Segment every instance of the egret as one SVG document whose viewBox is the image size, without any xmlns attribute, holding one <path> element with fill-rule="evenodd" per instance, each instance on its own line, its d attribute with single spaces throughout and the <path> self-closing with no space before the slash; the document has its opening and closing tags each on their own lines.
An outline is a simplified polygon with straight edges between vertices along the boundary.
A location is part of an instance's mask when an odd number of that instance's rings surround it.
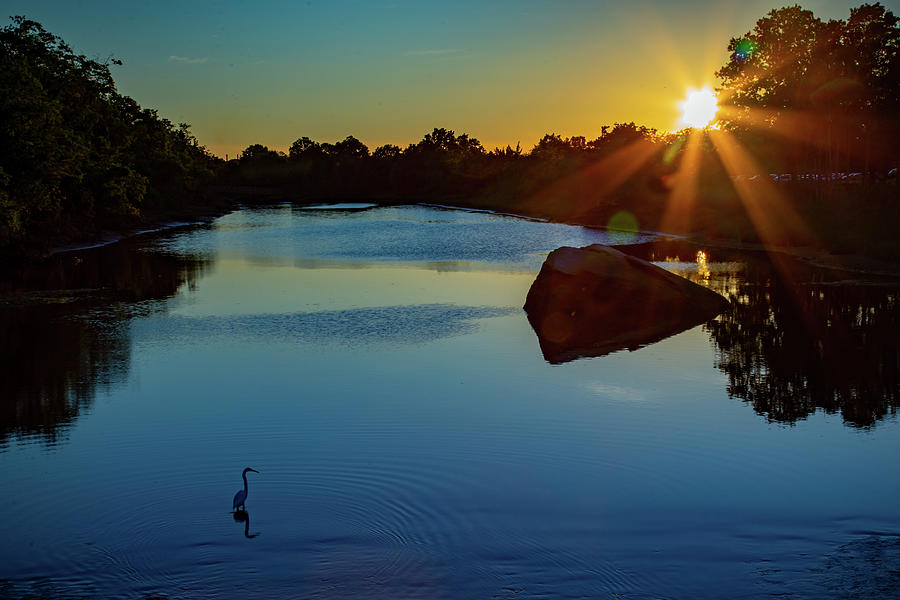
<svg viewBox="0 0 900 600">
<path fill-rule="evenodd" d="M 260 472 L 248 467 L 243 470 L 242 475 L 244 486 L 242 490 L 240 490 L 235 494 L 233 502 L 233 509 L 238 511 L 238 508 L 244 509 L 244 504 L 248 495 L 248 484 L 246 475 L 248 471 L 258 473 Z"/>
</svg>

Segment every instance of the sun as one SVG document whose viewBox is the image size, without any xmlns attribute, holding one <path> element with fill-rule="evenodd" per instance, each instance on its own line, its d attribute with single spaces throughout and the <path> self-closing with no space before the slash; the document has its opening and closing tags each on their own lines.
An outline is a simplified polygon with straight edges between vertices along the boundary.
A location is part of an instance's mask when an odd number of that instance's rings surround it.
<svg viewBox="0 0 900 600">
<path fill-rule="evenodd" d="M 681 127 L 692 127 L 698 129 L 702 129 L 708 126 L 714 120 L 718 110 L 717 97 L 714 91 L 708 85 L 700 90 L 689 88 L 686 96 L 684 100 L 678 104 L 681 114 L 678 124 Z"/>
</svg>

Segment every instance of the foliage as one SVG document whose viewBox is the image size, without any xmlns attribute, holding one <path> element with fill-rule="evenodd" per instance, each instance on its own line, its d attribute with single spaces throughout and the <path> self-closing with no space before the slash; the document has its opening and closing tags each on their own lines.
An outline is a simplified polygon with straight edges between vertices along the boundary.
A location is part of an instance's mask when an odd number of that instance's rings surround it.
<svg viewBox="0 0 900 600">
<path fill-rule="evenodd" d="M 109 224 L 119 223 L 177 205 L 192 195 L 200 181 L 211 176 L 213 161 L 183 123 L 177 126 L 116 91 L 109 64 L 122 65 L 117 59 L 103 63 L 75 54 L 67 44 L 35 22 L 22 17 L 12 17 L 12 24 L 0 30 L 0 219 L 0 246 L 78 236 Z"/>
<path fill-rule="evenodd" d="M 722 82 L 721 94 L 725 108 L 723 118 L 726 126 L 749 139 L 754 129 L 763 133 L 756 143 L 771 146 L 778 139 L 778 161 L 793 171 L 844 172 L 884 171 L 897 166 L 899 156 L 895 141 L 900 133 L 900 28 L 897 17 L 877 2 L 852 8 L 848 19 L 823 22 L 810 11 L 794 6 L 773 10 L 757 22 L 752 31 L 730 41 L 731 60 L 716 73 Z"/>
<path fill-rule="evenodd" d="M 704 231 L 713 236 L 759 242 L 742 196 L 751 184 L 757 200 L 777 209 L 780 202 L 804 217 L 813 233 L 834 230 L 825 238 L 856 249 L 867 232 L 882 230 L 869 212 L 897 211 L 896 181 L 875 181 L 900 164 L 900 28 L 898 18 L 880 4 L 864 4 L 851 10 L 847 20 L 824 21 L 797 5 L 771 11 L 743 35 L 729 40 L 730 60 L 715 75 L 720 78 L 721 132 L 664 134 L 632 122 L 603 126 L 598 137 L 546 134 L 526 153 L 519 144 L 487 151 L 477 138 L 438 127 L 404 148 L 388 143 L 372 150 L 352 135 L 333 143 L 298 137 L 286 154 L 255 143 L 218 170 L 218 183 L 257 193 L 263 186 L 281 197 L 301 200 L 364 199 L 386 202 L 439 201 L 593 225 L 606 225 L 612 215 L 626 210 L 644 228 L 669 227 L 680 233 Z M 80 56 L 38 24 L 17 16 L 0 36 L 0 243 L 93 231 L 97 226 L 142 217 L 182 205 L 195 197 L 217 165 L 183 123 L 177 126 L 117 92 L 109 68 L 118 61 L 98 62 Z M 751 176 L 769 181 L 768 173 L 802 174 L 804 180 L 773 188 L 746 183 Z M 857 189 L 821 183 L 836 174 L 858 171 L 869 181 Z M 741 149 L 724 162 L 718 143 L 732 136 Z M 869 211 L 846 204 L 864 192 L 870 198 Z"/>
<path fill-rule="evenodd" d="M 627 147 L 645 144 L 661 151 L 663 139 L 655 130 L 629 123 L 602 128 L 602 135 L 590 141 L 581 136 L 566 138 L 553 134 L 545 135 L 529 153 L 523 153 L 520 145 L 487 152 L 479 140 L 465 133 L 459 134 L 447 128 L 436 128 L 405 148 L 390 144 L 381 145 L 370 154 L 367 147 L 351 135 L 338 143 L 319 142 L 305 136 L 296 139 L 285 158 L 257 143 L 245 149 L 239 160 L 230 162 L 224 180 L 233 184 L 279 186 L 301 199 L 334 199 L 365 198 L 389 201 L 430 200 L 451 201 L 461 204 L 489 201 L 507 208 L 531 200 L 540 213 L 543 190 L 560 179 L 571 178 L 580 186 L 586 184 L 576 172 Z"/>
</svg>

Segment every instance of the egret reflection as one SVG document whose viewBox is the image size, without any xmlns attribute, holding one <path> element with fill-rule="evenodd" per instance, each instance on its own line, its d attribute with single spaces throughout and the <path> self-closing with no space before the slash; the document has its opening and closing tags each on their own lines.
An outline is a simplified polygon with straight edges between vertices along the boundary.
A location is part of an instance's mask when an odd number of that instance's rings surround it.
<svg viewBox="0 0 900 600">
<path fill-rule="evenodd" d="M 261 534 L 258 532 L 251 534 L 249 533 L 250 523 L 250 515 L 248 511 L 244 510 L 238 510 L 233 513 L 233 518 L 235 522 L 244 522 L 244 534 L 245 538 L 251 539 L 256 537 Z"/>
</svg>

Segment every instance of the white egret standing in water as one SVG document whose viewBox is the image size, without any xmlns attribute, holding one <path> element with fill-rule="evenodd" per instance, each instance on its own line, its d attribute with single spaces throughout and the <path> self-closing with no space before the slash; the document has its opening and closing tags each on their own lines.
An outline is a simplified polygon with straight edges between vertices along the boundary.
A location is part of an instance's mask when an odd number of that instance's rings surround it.
<svg viewBox="0 0 900 600">
<path fill-rule="evenodd" d="M 246 475 L 248 471 L 259 473 L 260 472 L 248 467 L 243 470 L 242 475 L 244 485 L 243 490 L 240 490 L 235 494 L 233 502 L 233 509 L 238 511 L 238 508 L 244 509 L 244 504 L 248 495 L 248 484 Z"/>
</svg>

